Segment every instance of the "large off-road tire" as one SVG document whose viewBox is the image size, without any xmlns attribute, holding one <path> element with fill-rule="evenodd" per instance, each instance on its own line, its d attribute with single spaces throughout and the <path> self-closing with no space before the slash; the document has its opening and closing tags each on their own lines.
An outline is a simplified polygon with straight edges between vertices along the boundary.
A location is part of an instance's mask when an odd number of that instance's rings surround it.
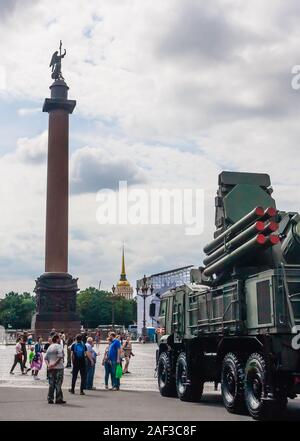
<svg viewBox="0 0 300 441">
<path fill-rule="evenodd" d="M 176 367 L 176 384 L 177 394 L 181 401 L 186 401 L 195 402 L 200 401 L 203 393 L 204 382 L 201 378 L 200 372 L 195 372 L 195 369 L 188 365 L 186 354 L 183 351 L 179 356 L 177 360 Z"/>
<path fill-rule="evenodd" d="M 228 353 L 224 358 L 222 366 L 221 381 L 221 389 L 224 405 L 228 412 L 233 413 L 242 413 L 246 411 L 244 391 L 245 372 L 244 365 L 240 357 L 236 354 L 232 353 Z"/>
<path fill-rule="evenodd" d="M 159 357 L 157 369 L 158 386 L 161 395 L 167 397 L 176 397 L 176 385 L 175 378 L 172 372 L 171 362 L 170 355 L 166 352 L 162 352 Z"/>
<path fill-rule="evenodd" d="M 263 420 L 278 419 L 285 411 L 287 403 L 287 398 L 285 394 L 281 393 L 274 394 L 271 400 L 265 399 L 267 387 L 267 365 L 263 355 L 254 352 L 248 359 L 245 370 L 245 401 L 249 413 L 255 420 Z"/>
</svg>

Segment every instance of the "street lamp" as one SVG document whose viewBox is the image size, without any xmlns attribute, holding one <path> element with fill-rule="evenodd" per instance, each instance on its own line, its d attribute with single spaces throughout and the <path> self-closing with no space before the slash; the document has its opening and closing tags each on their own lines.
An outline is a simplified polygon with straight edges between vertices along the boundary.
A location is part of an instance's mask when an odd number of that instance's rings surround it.
<svg viewBox="0 0 300 441">
<path fill-rule="evenodd" d="M 113 284 L 112 289 L 112 328 L 114 332 L 115 320 L 115 315 L 114 300 L 115 300 L 114 296 L 116 288 Z"/>
<path fill-rule="evenodd" d="M 140 288 L 137 283 L 136 291 L 137 295 L 143 298 L 143 324 L 142 333 L 143 339 L 145 342 L 147 337 L 146 318 L 146 299 L 153 294 L 154 289 L 152 284 L 149 286 L 147 283 L 147 278 L 145 274 L 142 281 L 142 287 Z"/>
</svg>

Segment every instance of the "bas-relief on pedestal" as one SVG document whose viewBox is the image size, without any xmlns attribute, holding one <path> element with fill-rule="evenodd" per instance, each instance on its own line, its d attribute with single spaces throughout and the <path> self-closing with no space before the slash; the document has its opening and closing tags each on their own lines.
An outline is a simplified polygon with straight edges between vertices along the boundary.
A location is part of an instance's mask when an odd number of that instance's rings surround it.
<svg viewBox="0 0 300 441">
<path fill-rule="evenodd" d="M 48 335 L 50 330 L 54 328 L 58 331 L 75 334 L 79 332 L 80 328 L 80 324 L 78 316 L 76 312 L 76 296 L 78 289 L 77 280 L 67 273 L 45 273 L 37 279 L 35 288 L 37 303 L 37 312 L 35 316 L 35 327 L 36 333 L 44 337 Z"/>
</svg>

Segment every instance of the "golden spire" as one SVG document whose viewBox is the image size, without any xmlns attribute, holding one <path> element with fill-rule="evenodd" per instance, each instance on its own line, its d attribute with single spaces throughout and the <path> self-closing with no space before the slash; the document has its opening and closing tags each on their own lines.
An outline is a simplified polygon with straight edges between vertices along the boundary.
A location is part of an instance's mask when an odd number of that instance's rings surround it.
<svg viewBox="0 0 300 441">
<path fill-rule="evenodd" d="M 122 254 L 122 266 L 121 275 L 124 275 L 126 279 L 125 264 L 124 249 L 124 245 L 123 243 Z"/>
<path fill-rule="evenodd" d="M 123 243 L 122 252 L 122 266 L 120 278 L 119 282 L 116 284 L 119 286 L 124 286 L 124 285 L 128 286 L 130 285 L 128 281 L 127 280 L 125 268 L 125 258 L 124 249 L 124 245 Z"/>
</svg>

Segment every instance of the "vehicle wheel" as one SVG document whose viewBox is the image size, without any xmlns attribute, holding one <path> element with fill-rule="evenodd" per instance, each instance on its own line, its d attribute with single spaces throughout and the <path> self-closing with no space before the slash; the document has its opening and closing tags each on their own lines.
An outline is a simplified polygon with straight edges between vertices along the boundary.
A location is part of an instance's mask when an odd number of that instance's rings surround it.
<svg viewBox="0 0 300 441">
<path fill-rule="evenodd" d="M 244 366 L 241 360 L 236 354 L 232 353 L 228 353 L 224 358 L 222 367 L 221 382 L 221 389 L 223 401 L 226 409 L 231 413 L 240 413 L 245 411 L 246 407 L 245 405 L 244 388 L 245 373 Z"/>
<path fill-rule="evenodd" d="M 158 376 L 158 384 L 159 390 L 161 395 L 167 397 L 176 397 L 176 384 L 174 376 L 172 375 L 171 362 L 169 354 L 163 351 L 160 355 L 158 362 L 157 374 Z"/>
<path fill-rule="evenodd" d="M 192 372 L 192 368 L 188 366 L 186 354 L 182 352 L 179 356 L 177 360 L 176 367 L 176 384 L 177 394 L 181 401 L 185 401 L 196 402 L 200 400 L 202 396 L 203 392 L 204 383 L 201 379 L 200 375 Z"/>
<path fill-rule="evenodd" d="M 267 386 L 266 382 L 267 378 L 267 368 L 265 360 L 262 355 L 254 352 L 249 358 L 246 364 L 245 375 L 245 402 L 250 415 L 256 420 L 277 419 L 284 411 L 287 404 L 287 399 L 285 394 L 277 394 L 269 400 L 263 398 L 266 398 L 266 394 Z"/>
</svg>

